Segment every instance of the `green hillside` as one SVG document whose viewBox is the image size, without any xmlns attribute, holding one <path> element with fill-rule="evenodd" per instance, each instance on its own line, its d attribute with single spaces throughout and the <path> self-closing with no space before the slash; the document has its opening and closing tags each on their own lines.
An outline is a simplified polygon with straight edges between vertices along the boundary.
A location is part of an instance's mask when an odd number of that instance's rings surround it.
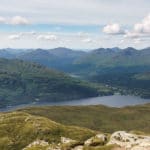
<svg viewBox="0 0 150 150">
<path fill-rule="evenodd" d="M 105 48 L 100 48 L 92 51 L 86 55 L 85 55 L 81 57 L 75 61 L 75 64 L 79 66 L 86 66 L 90 69 L 92 69 L 96 71 L 95 69 L 99 69 L 117 67 L 124 67 L 149 66 L 150 64 L 150 58 L 149 60 L 150 54 L 150 49 L 148 48 L 143 50 L 139 50 L 139 51 L 131 47 L 129 47 L 125 49 L 119 49 L 115 50 L 110 48 L 104 49 Z"/>
<path fill-rule="evenodd" d="M 81 150 L 119 150 L 117 149 L 113 149 L 119 147 L 116 145 L 106 145 L 111 138 L 111 134 L 115 131 L 126 131 L 139 135 L 140 140 L 142 135 L 150 135 L 150 122 L 149 118 L 150 114 L 150 104 L 144 104 L 146 105 L 133 106 L 121 108 L 114 108 L 103 106 L 73 106 L 75 107 L 68 106 L 64 106 L 58 107 L 54 106 L 48 107 L 36 107 L 21 109 L 17 111 L 10 112 L 4 113 L 0 113 L 0 150 L 54 150 L 58 149 L 65 150 L 77 150 L 78 146 L 84 148 Z M 86 145 L 87 141 L 91 143 L 90 145 Z M 58 123 L 54 121 L 60 122 Z"/>
<path fill-rule="evenodd" d="M 0 59 L 0 107 L 2 108 L 11 105 L 25 104 L 32 103 L 50 102 L 77 99 L 89 97 L 97 96 L 101 94 L 109 94 L 109 90 L 104 90 L 107 88 L 100 88 L 90 83 L 78 80 L 59 72 L 52 70 L 49 69 L 43 66 L 33 63 L 25 62 L 20 60 L 16 60 Z"/>
<path fill-rule="evenodd" d="M 34 107 L 22 109 L 19 110 L 33 115 L 42 116 L 49 118 L 57 122 L 67 125 L 74 125 L 78 126 L 87 127 L 87 128 L 111 133 L 118 130 L 124 130 L 128 131 L 133 130 L 137 130 L 145 132 L 150 134 L 150 104 L 144 104 L 146 105 L 133 106 L 121 108 L 117 108 L 102 106 L 103 105 L 91 106 L 52 106 L 38 107 Z"/>
<path fill-rule="evenodd" d="M 4 114 L 0 113 L 0 149 L 3 150 L 21 150 L 27 146 L 31 143 L 37 140 L 43 140 L 50 143 L 59 143 L 61 137 L 65 137 L 82 142 L 83 141 L 96 134 L 95 133 L 95 132 L 91 130 L 83 128 L 71 126 L 65 126 L 55 122 L 43 117 L 34 116 L 26 113 L 18 112 L 13 112 L 11 113 L 6 113 Z"/>
</svg>

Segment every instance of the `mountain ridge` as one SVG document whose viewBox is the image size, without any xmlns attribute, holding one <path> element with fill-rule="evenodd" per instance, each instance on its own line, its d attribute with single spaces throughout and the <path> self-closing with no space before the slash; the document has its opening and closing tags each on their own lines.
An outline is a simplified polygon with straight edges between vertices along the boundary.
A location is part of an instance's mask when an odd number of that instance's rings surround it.
<svg viewBox="0 0 150 150">
<path fill-rule="evenodd" d="M 0 61 L 0 103 L 2 108 L 7 106 L 23 104 L 46 102 L 59 101 L 78 99 L 82 98 L 99 96 L 97 95 L 102 94 L 106 94 L 110 92 L 108 89 L 108 92 L 103 90 L 107 89 L 101 88 L 100 88 L 94 84 L 71 77 L 61 72 L 54 70 L 48 68 L 39 64 L 30 62 L 26 62 L 22 60 L 13 59 L 7 59 L 1 58 Z"/>
</svg>

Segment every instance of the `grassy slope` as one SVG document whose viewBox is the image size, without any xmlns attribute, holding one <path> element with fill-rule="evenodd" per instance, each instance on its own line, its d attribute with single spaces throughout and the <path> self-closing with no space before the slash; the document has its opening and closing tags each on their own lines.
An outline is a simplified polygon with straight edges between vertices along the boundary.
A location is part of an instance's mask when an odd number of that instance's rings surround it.
<svg viewBox="0 0 150 150">
<path fill-rule="evenodd" d="M 11 113 L 1 113 L 0 116 L 0 149 L 3 150 L 20 150 L 28 145 L 37 139 L 44 140 L 50 143 L 54 142 L 56 143 L 60 142 L 60 137 L 62 136 L 71 138 L 79 141 L 83 141 L 96 134 L 95 133 L 95 132 L 91 130 L 83 128 L 71 126 L 65 126 L 63 125 L 50 120 L 44 117 L 34 116 L 26 113 L 18 112 L 13 112 Z"/>
<path fill-rule="evenodd" d="M 26 62 L 19 60 L 14 60 L 0 59 L 0 107 L 4 107 L 8 105 L 14 105 L 35 102 L 41 102 L 58 101 L 76 99 L 88 97 L 97 96 L 100 94 L 97 87 L 87 82 L 81 81 L 77 79 L 71 77 L 59 72 L 52 70 L 49 69 L 43 66 L 33 63 Z M 104 91 L 106 89 L 101 88 L 100 91 Z M 107 93 L 107 91 L 104 92 Z"/>
<path fill-rule="evenodd" d="M 108 132 L 112 133 L 113 131 L 122 130 L 137 130 L 142 131 L 148 133 L 150 133 L 150 104 L 146 104 L 148 105 L 135 106 L 120 108 L 113 108 L 97 105 L 99 106 L 69 106 L 71 107 L 65 106 L 54 106 L 40 107 L 26 108 L 20 111 L 23 111 L 34 115 L 43 116 L 51 119 L 57 122 L 62 123 L 66 125 L 73 125 L 85 127 L 96 130 L 99 130 L 104 132 Z"/>
</svg>

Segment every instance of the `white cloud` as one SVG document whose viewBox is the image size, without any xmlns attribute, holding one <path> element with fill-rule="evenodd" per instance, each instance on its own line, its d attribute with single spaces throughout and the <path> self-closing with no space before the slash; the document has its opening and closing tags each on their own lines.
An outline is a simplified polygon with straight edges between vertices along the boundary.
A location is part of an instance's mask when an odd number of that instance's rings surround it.
<svg viewBox="0 0 150 150">
<path fill-rule="evenodd" d="M 140 44 L 142 40 L 139 38 L 135 38 L 137 39 L 134 39 L 133 43 L 134 41 L 134 44 Z"/>
<path fill-rule="evenodd" d="M 78 37 L 83 38 L 90 36 L 89 35 L 89 33 L 83 32 L 78 32 L 77 35 Z"/>
<path fill-rule="evenodd" d="M 11 40 L 18 40 L 22 37 L 21 36 L 20 34 L 13 34 L 15 35 L 10 35 L 8 38 Z"/>
<path fill-rule="evenodd" d="M 106 25 L 103 29 L 103 32 L 107 34 L 124 34 L 125 32 L 120 26 L 118 23 L 113 23 L 115 24 L 110 24 Z"/>
<path fill-rule="evenodd" d="M 29 24 L 29 22 L 26 18 L 19 16 L 15 16 L 11 18 L 7 17 L 8 18 L 4 17 L 1 17 L 0 15 L 0 24 L 5 24 L 18 25 L 25 25 Z"/>
<path fill-rule="evenodd" d="M 94 41 L 90 38 L 85 38 L 87 39 L 83 39 L 82 42 L 89 43 L 93 42 Z"/>
<path fill-rule="evenodd" d="M 146 33 L 150 34 L 150 14 L 144 18 L 141 23 L 138 23 L 134 25 L 134 32 L 139 33 L 141 33 L 148 34 Z"/>
<path fill-rule="evenodd" d="M 37 38 L 39 40 L 43 40 L 56 41 L 57 40 L 57 36 L 55 35 L 38 35 Z"/>
<path fill-rule="evenodd" d="M 144 18 L 140 23 L 136 23 L 134 26 L 132 31 L 129 31 L 125 33 L 127 34 L 123 37 L 127 38 L 130 38 L 137 39 L 145 37 L 143 38 L 149 38 L 150 36 L 150 14 Z"/>
<path fill-rule="evenodd" d="M 12 18 L 10 22 L 10 24 L 15 25 L 25 25 L 29 24 L 29 21 L 25 18 L 20 16 L 16 16 Z"/>
<path fill-rule="evenodd" d="M 30 31 L 28 32 L 21 32 L 20 35 L 25 36 L 33 36 L 37 34 L 35 31 Z"/>
<path fill-rule="evenodd" d="M 4 17 L 0 17 L 0 24 L 5 24 L 6 23 L 6 19 Z"/>
<path fill-rule="evenodd" d="M 28 1 L 22 0 L 1 0 L 0 9 L 0 14 L 4 14 L 6 16 L 16 16 L 14 15 L 28 16 L 32 22 L 37 23 L 54 23 L 67 24 L 65 23 L 72 24 L 94 24 L 99 25 L 100 23 L 105 24 L 106 24 L 111 21 L 112 22 L 116 22 L 114 21 L 120 22 L 123 24 L 132 24 L 141 16 L 142 16 L 149 11 L 150 1 L 148 0 L 135 0 L 26 0 Z"/>
<path fill-rule="evenodd" d="M 125 33 L 127 34 L 124 35 L 124 38 L 137 38 L 142 35 L 140 33 L 132 32 L 129 31 Z"/>
</svg>

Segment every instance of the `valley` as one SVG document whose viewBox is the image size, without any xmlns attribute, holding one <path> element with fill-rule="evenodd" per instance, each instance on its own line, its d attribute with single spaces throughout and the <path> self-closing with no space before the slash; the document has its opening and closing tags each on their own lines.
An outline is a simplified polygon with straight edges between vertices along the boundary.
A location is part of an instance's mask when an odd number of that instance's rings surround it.
<svg viewBox="0 0 150 150">
<path fill-rule="evenodd" d="M 76 51 L 60 47 L 52 50 L 45 50 L 41 49 L 33 50 L 11 50 L 13 49 L 0 50 L 0 149 L 5 150 L 126 150 L 142 150 L 149 149 L 150 136 L 150 122 L 149 118 L 150 114 L 150 65 L 149 56 L 150 58 L 149 48 L 139 51 L 132 48 L 128 48 L 123 50 L 118 48 L 93 50 L 88 52 L 80 51 Z"/>
<path fill-rule="evenodd" d="M 0 150 L 150 150 L 150 0 L 0 0 Z"/>
</svg>

